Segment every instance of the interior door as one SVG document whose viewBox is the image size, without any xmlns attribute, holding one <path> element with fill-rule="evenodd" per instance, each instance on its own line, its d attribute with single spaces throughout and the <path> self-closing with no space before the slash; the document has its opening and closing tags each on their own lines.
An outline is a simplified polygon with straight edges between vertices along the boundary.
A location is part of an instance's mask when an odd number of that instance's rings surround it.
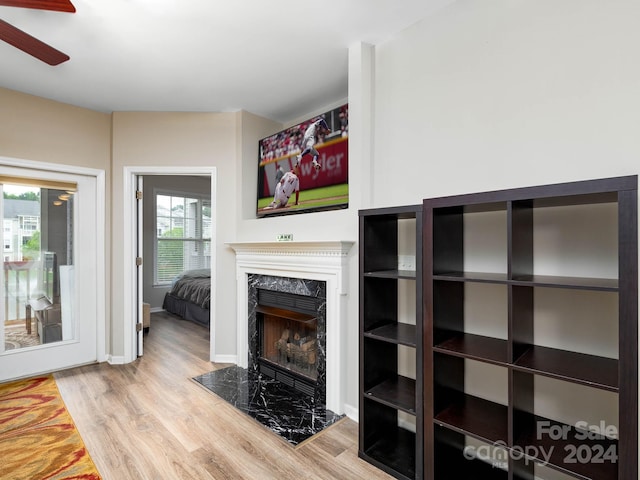
<svg viewBox="0 0 640 480">
<path fill-rule="evenodd" d="M 45 171 L 0 165 L 0 208 L 3 220 L 2 238 L 3 254 L 3 273 L 0 277 L 2 304 L 0 311 L 4 342 L 0 342 L 0 381 L 24 377 L 97 361 L 97 339 L 98 307 L 101 298 L 97 291 L 98 262 L 97 219 L 97 179 L 93 176 Z"/>
</svg>

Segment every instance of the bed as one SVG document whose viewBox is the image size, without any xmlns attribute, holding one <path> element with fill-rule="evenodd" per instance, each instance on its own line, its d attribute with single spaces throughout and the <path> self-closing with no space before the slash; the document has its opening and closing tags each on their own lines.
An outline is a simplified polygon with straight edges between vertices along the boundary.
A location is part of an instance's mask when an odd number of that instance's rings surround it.
<svg viewBox="0 0 640 480">
<path fill-rule="evenodd" d="M 210 269 L 199 269 L 186 271 L 176 277 L 169 292 L 166 293 L 163 304 L 163 309 L 171 313 L 193 322 L 209 327 L 210 315 L 210 302 L 211 282 Z"/>
</svg>

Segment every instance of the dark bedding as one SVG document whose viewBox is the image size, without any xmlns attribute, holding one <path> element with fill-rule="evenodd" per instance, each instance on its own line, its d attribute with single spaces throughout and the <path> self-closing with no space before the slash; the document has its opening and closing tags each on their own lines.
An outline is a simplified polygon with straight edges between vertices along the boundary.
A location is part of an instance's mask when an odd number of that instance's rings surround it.
<svg viewBox="0 0 640 480">
<path fill-rule="evenodd" d="M 210 299 L 210 290 L 211 282 L 209 269 L 193 270 L 187 271 L 177 277 L 169 293 L 175 297 L 188 301 L 205 309 L 209 309 Z"/>
<path fill-rule="evenodd" d="M 186 271 L 175 279 L 171 289 L 165 296 L 163 307 L 166 311 L 180 316 L 187 320 L 191 320 L 204 325 L 209 325 L 209 314 L 211 286 L 210 271 L 209 269 Z"/>
</svg>

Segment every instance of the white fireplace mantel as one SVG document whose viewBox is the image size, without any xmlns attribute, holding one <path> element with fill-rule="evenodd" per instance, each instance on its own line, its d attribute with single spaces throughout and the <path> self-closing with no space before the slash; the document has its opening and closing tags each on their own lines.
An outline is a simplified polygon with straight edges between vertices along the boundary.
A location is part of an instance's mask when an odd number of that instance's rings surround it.
<svg viewBox="0 0 640 480">
<path fill-rule="evenodd" d="M 237 308 L 237 364 L 247 369 L 248 356 L 248 274 L 258 274 L 292 278 L 326 281 L 326 317 L 327 322 L 326 369 L 327 382 L 326 407 L 338 414 L 344 413 L 344 395 L 346 388 L 346 378 L 341 367 L 344 359 L 346 331 L 346 298 L 348 286 L 348 254 L 355 242 L 351 241 L 308 241 L 304 242 L 226 242 L 236 252 Z"/>
</svg>

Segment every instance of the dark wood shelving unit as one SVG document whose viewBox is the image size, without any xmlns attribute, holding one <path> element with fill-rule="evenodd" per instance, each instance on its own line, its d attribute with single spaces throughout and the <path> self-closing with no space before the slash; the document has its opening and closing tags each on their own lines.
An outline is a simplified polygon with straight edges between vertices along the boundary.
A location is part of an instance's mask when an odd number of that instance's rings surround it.
<svg viewBox="0 0 640 480">
<path fill-rule="evenodd" d="M 424 477 L 429 480 L 454 478 L 534 480 L 538 472 L 535 463 L 545 463 L 545 459 L 534 454 L 524 457 L 516 455 L 528 446 L 529 452 L 552 451 L 547 467 L 582 480 L 626 480 L 638 478 L 638 282 L 637 175 L 427 199 L 423 203 L 423 350 L 423 405 Z M 560 418 L 546 418 L 545 408 L 558 412 L 562 406 L 574 408 L 563 391 L 584 388 L 584 402 L 594 393 L 617 399 L 617 438 L 589 438 L 572 423 Z M 594 343 L 561 345 L 570 330 L 582 331 L 583 317 L 566 313 L 571 310 L 571 291 L 588 296 L 605 295 L 609 318 L 603 318 L 596 328 L 603 328 L 603 338 L 615 324 L 618 332 L 617 345 L 607 347 L 617 352 L 617 358 L 603 357 Z M 502 338 L 494 338 L 496 325 L 489 326 L 486 337 L 476 319 L 470 332 L 466 324 L 476 312 L 466 303 L 465 290 L 479 283 L 503 285 L 507 293 L 504 308 L 507 323 Z M 472 362 L 481 362 L 488 371 L 506 377 L 485 380 L 506 381 L 505 405 L 478 397 L 471 388 Z M 465 247 L 480 256 L 488 238 L 505 234 L 504 259 L 505 273 L 473 271 L 473 258 L 465 257 Z M 576 276 L 567 262 L 555 261 L 555 251 L 539 237 L 560 233 L 581 266 L 596 275 Z M 499 467 L 467 453 L 468 436 L 490 445 L 504 446 L 504 461 Z M 578 211 L 590 213 L 603 211 L 593 224 L 581 225 L 576 234 L 560 220 Z M 493 232 L 477 241 L 472 227 L 482 224 L 484 214 L 491 215 Z M 555 325 L 566 336 L 553 339 L 553 348 L 539 339 L 538 332 Z M 541 313 L 537 300 L 549 289 L 554 289 L 553 302 L 544 306 L 558 311 Z M 598 278 L 603 266 L 596 263 L 601 255 L 611 263 L 605 267 L 617 272 L 617 278 Z M 559 439 L 539 432 L 540 422 L 567 433 Z M 537 392 L 545 377 L 551 383 L 543 402 Z M 543 265 L 553 265 L 560 275 L 547 275 Z M 613 241 L 597 243 L 603 233 L 601 225 L 606 225 L 605 237 Z M 592 412 L 596 418 L 606 418 L 609 412 Z M 569 457 L 573 449 L 579 454 L 575 462 Z M 609 455 L 600 461 L 600 448 Z M 482 302 L 497 302 L 496 298 L 488 298 Z"/>
<path fill-rule="evenodd" d="M 422 303 L 420 294 L 422 287 L 422 228 L 422 205 L 364 210 L 359 211 L 359 284 L 360 330 L 359 354 L 360 358 L 359 446 L 358 455 L 398 479 L 414 480 L 423 478 L 422 392 Z M 402 348 L 415 351 L 415 379 L 402 374 L 399 358 Z M 399 289 L 414 289 L 416 298 L 415 305 L 400 305 Z M 400 268 L 399 253 L 409 253 L 415 257 L 415 271 Z M 400 246 L 409 239 L 403 237 L 414 230 L 415 252 L 400 252 Z M 400 318 L 400 308 L 410 313 L 415 311 L 415 319 Z M 409 423 L 405 417 L 414 420 Z M 408 224 L 410 228 L 402 228 Z"/>
</svg>

